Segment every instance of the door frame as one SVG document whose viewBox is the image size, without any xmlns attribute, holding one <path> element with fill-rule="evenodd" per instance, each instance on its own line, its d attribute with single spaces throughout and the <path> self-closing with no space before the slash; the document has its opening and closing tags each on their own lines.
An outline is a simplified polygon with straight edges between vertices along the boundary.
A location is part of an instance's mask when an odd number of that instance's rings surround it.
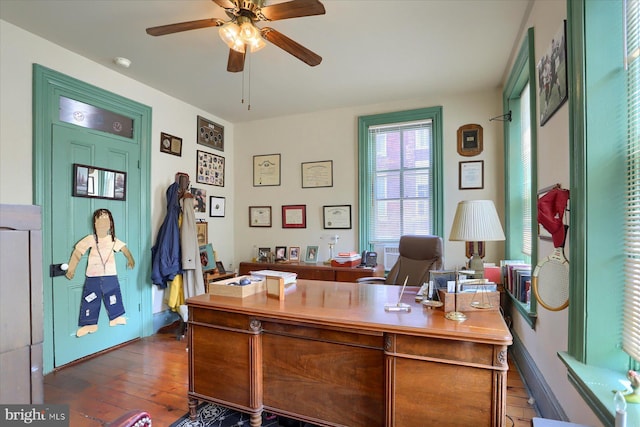
<svg viewBox="0 0 640 427">
<path fill-rule="evenodd" d="M 97 87 L 37 64 L 33 64 L 33 151 L 32 155 L 33 183 L 33 203 L 42 207 L 42 228 L 43 250 L 42 254 L 44 314 L 43 375 L 51 372 L 54 368 L 53 323 L 53 301 L 52 282 L 48 274 L 50 264 L 60 260 L 53 260 L 51 239 L 52 217 L 50 210 L 51 202 L 51 181 L 52 143 L 52 124 L 58 122 L 58 99 L 61 94 L 90 104 L 126 115 L 134 120 L 134 137 L 140 141 L 140 160 L 139 165 L 141 194 L 135 196 L 141 199 L 141 214 L 137 226 L 141 236 L 147 236 L 140 239 L 140 247 L 131 249 L 133 253 L 138 253 L 137 260 L 139 267 L 138 281 L 142 281 L 142 307 L 142 336 L 149 336 L 153 330 L 152 297 L 152 285 L 149 279 L 151 246 L 150 184 L 151 146 L 151 129 L 152 111 L 150 107 Z"/>
</svg>

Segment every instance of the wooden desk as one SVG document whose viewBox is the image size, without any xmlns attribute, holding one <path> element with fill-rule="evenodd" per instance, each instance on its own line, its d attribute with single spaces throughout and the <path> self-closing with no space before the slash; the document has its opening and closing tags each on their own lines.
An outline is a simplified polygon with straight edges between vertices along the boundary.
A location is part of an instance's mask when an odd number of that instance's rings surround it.
<svg viewBox="0 0 640 427">
<path fill-rule="evenodd" d="M 507 348 L 513 338 L 498 311 L 467 311 L 468 319 L 462 323 L 446 320 L 442 311 L 428 309 L 413 301 L 417 288 L 407 288 L 402 300 L 413 307 L 410 313 L 390 313 L 384 311 L 384 303 L 397 301 L 401 287 L 378 285 L 299 280 L 281 302 L 262 293 L 244 298 L 236 298 L 202 295 L 188 299 L 189 313 L 189 407 L 193 417 L 199 400 L 213 402 L 251 414 L 251 426 L 259 427 L 263 410 L 321 425 L 358 427 L 387 426 L 505 426 Z"/>
<path fill-rule="evenodd" d="M 245 275 L 253 271 L 269 269 L 267 270 L 287 271 L 296 273 L 299 280 L 300 279 L 347 282 L 355 282 L 358 278 L 375 276 L 384 277 L 384 269 L 382 265 L 378 265 L 376 268 L 366 267 L 362 268 L 356 267 L 334 267 L 329 265 L 319 264 L 291 263 L 265 263 L 241 262 L 239 266 L 239 275 Z"/>
</svg>

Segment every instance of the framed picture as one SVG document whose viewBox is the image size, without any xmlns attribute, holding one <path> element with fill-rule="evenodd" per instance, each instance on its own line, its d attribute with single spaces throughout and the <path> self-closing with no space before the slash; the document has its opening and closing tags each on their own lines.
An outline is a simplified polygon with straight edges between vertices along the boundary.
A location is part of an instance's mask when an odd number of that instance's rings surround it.
<svg viewBox="0 0 640 427">
<path fill-rule="evenodd" d="M 181 156 L 182 146 L 182 138 L 177 137 L 163 132 L 161 132 L 160 141 L 160 151 L 166 153 L 178 156 Z"/>
<path fill-rule="evenodd" d="M 276 246 L 275 249 L 275 257 L 276 261 L 283 261 L 287 259 L 287 250 L 286 246 Z"/>
<path fill-rule="evenodd" d="M 351 205 L 328 205 L 323 207 L 323 221 L 324 229 L 352 229 L 351 216 Z"/>
<path fill-rule="evenodd" d="M 199 247 L 200 252 L 200 259 L 202 266 L 202 272 L 214 270 L 216 268 L 216 264 L 212 246 L 211 244 L 206 244 Z"/>
<path fill-rule="evenodd" d="M 318 255 L 318 246 L 307 246 L 306 253 L 305 262 L 308 263 L 317 263 Z"/>
<path fill-rule="evenodd" d="M 216 261 L 216 267 L 218 271 L 219 274 L 225 274 L 226 272 L 226 271 L 222 262 L 220 261 Z"/>
<path fill-rule="evenodd" d="M 328 161 L 307 162 L 301 164 L 302 188 L 333 187 L 333 160 L 326 160 Z"/>
<path fill-rule="evenodd" d="M 258 261 L 261 262 L 267 262 L 269 259 L 270 254 L 271 250 L 270 247 L 260 247 L 258 250 Z"/>
<path fill-rule="evenodd" d="M 197 150 L 197 170 L 196 179 L 197 183 L 201 183 L 224 187 L 224 181 L 225 161 L 224 157 L 203 151 Z"/>
<path fill-rule="evenodd" d="M 306 228 L 306 205 L 282 205 L 282 228 Z"/>
<path fill-rule="evenodd" d="M 249 227 L 272 227 L 272 206 L 249 206 Z"/>
<path fill-rule="evenodd" d="M 200 222 L 196 222 L 196 228 L 197 238 L 199 246 L 206 245 L 208 242 L 208 223 L 204 221 L 198 221 Z"/>
<path fill-rule="evenodd" d="M 211 196 L 209 200 L 209 207 L 210 205 L 209 216 L 212 217 L 225 217 L 225 198 L 223 197 Z"/>
<path fill-rule="evenodd" d="M 288 257 L 289 261 L 299 261 L 300 259 L 300 247 L 294 246 L 293 246 L 289 248 L 289 255 Z"/>
<path fill-rule="evenodd" d="M 253 186 L 279 186 L 281 183 L 281 154 L 269 154 L 267 155 L 257 155 L 253 156 Z"/>
<path fill-rule="evenodd" d="M 459 189 L 484 189 L 484 161 L 480 161 L 471 161 L 459 162 Z"/>
<path fill-rule="evenodd" d="M 194 198 L 194 212 L 206 212 L 206 190 L 202 188 L 191 187 L 190 192 Z"/>
<path fill-rule="evenodd" d="M 466 156 L 475 156 L 479 154 L 483 151 L 483 129 L 481 125 L 475 124 L 467 124 L 459 128 L 457 132 L 457 150 L 459 155 Z"/>
<path fill-rule="evenodd" d="M 200 116 L 197 116 L 197 143 L 220 151 L 224 151 L 224 127 Z"/>
<path fill-rule="evenodd" d="M 568 98 L 567 83 L 566 42 L 566 20 L 563 20 L 562 24 L 553 38 L 549 47 L 536 66 L 538 74 L 540 121 L 542 127 Z"/>
</svg>

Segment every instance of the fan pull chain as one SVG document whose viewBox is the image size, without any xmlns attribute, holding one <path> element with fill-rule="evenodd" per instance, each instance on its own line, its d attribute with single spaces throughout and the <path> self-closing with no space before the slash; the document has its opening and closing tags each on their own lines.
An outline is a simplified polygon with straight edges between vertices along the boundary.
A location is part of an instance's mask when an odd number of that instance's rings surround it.
<svg viewBox="0 0 640 427">
<path fill-rule="evenodd" d="M 242 72 L 242 96 L 241 103 L 244 104 L 245 102 L 244 96 L 245 94 L 245 80 L 247 80 L 248 92 L 248 112 L 251 108 L 251 62 L 249 52 L 247 52 L 245 58 L 245 63 Z M 245 78 L 245 72 L 248 68 L 248 77 Z M 246 45 L 244 49 L 249 49 Z"/>
</svg>

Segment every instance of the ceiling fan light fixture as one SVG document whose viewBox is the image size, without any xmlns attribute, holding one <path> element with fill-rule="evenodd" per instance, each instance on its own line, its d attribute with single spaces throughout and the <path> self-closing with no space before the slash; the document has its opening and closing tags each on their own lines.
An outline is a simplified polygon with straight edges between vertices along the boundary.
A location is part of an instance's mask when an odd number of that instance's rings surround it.
<svg viewBox="0 0 640 427">
<path fill-rule="evenodd" d="M 229 48 L 233 48 L 239 39 L 240 28 L 235 22 L 229 21 L 220 27 L 219 34 L 221 38 Z"/>
<path fill-rule="evenodd" d="M 259 36 L 254 40 L 247 44 L 250 46 L 250 53 L 254 53 L 260 50 L 266 46 L 266 44 L 263 38 Z"/>
</svg>

